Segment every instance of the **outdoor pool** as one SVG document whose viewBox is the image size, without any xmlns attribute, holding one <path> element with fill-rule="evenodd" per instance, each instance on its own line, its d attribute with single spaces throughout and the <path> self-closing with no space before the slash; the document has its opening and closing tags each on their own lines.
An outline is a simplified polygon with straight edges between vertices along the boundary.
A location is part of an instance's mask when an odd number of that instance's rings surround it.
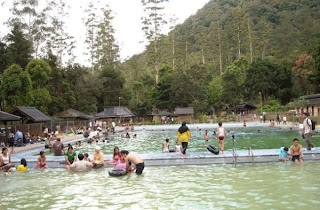
<svg viewBox="0 0 320 210">
<path fill-rule="evenodd" d="M 119 209 L 123 208 L 130 209 L 234 209 L 238 208 L 245 209 L 318 209 L 320 204 L 319 198 L 320 194 L 320 182 L 319 178 L 320 168 L 320 162 L 309 161 L 300 166 L 291 162 L 281 163 L 246 165 L 235 167 L 231 165 L 179 166 L 157 167 L 146 167 L 143 174 L 139 176 L 132 174 L 118 178 L 109 176 L 107 168 L 85 173 L 76 173 L 60 169 L 34 170 L 24 173 L 13 172 L 10 176 L 0 177 L 0 209 L 7 209 L 99 209 Z"/>
<path fill-rule="evenodd" d="M 262 127 L 255 127 L 241 128 L 226 128 L 226 131 L 235 131 L 236 149 L 246 149 L 250 147 L 253 149 L 274 149 L 284 146 L 291 147 L 293 138 L 299 138 L 301 144 L 305 147 L 305 141 L 301 138 L 301 134 L 296 130 Z M 138 153 L 156 153 L 161 152 L 162 144 L 167 137 L 170 139 L 170 144 L 172 149 L 174 148 L 176 137 L 176 130 L 155 130 L 153 131 L 149 130 L 147 131 L 139 131 L 129 132 L 131 138 L 121 138 L 121 135 L 127 134 L 124 132 L 117 133 L 109 136 L 110 142 L 111 143 L 103 144 L 101 139 L 97 145 L 101 146 L 103 154 L 112 154 L 114 146 L 118 146 L 120 149 L 124 149 Z M 205 129 L 200 130 L 202 131 L 191 130 L 193 141 L 189 143 L 187 152 L 194 152 L 207 151 L 206 147 L 208 143 L 205 143 L 204 137 Z M 97 144 L 89 144 L 84 141 L 84 146 L 75 149 L 75 152 L 92 153 Z M 232 134 L 230 132 L 225 141 L 225 150 L 232 150 L 233 146 Z M 208 129 L 210 138 L 209 143 L 210 145 L 214 145 L 218 147 L 218 143 L 216 139 L 213 135 L 213 131 L 217 129 Z M 318 147 L 320 143 L 320 134 L 315 134 L 312 139 L 313 143 Z M 137 134 L 137 138 L 132 138 L 133 134 Z M 262 133 L 257 133 L 259 129 Z"/>
</svg>

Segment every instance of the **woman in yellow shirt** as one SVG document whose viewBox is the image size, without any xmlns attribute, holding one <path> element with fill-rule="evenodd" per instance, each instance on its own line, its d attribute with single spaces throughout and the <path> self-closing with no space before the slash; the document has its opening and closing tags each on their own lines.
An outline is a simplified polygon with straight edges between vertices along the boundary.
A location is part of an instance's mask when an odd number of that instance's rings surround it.
<svg viewBox="0 0 320 210">
<path fill-rule="evenodd" d="M 23 158 L 21 160 L 21 164 L 17 167 L 17 171 L 19 171 L 24 172 L 28 170 L 26 169 L 28 169 L 26 160 Z"/>
<path fill-rule="evenodd" d="M 182 153 L 183 157 L 186 157 L 186 150 L 188 146 L 189 139 L 189 137 L 191 141 L 192 139 L 191 134 L 188 127 L 186 126 L 186 122 L 182 122 L 182 126 L 178 129 L 177 136 L 177 141 L 179 141 L 179 139 L 182 145 Z"/>
</svg>

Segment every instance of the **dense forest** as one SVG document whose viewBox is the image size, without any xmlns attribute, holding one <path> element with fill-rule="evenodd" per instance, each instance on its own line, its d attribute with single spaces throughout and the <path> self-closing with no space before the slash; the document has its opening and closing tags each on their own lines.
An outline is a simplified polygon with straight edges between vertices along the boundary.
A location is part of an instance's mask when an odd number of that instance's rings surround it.
<svg viewBox="0 0 320 210">
<path fill-rule="evenodd" d="M 149 43 L 144 52 L 123 62 L 119 62 L 119 49 L 112 25 L 112 12 L 108 6 L 100 9 L 101 14 L 98 19 L 96 9 L 91 3 L 85 11 L 87 15 L 84 21 L 87 29 L 86 43 L 90 65 L 85 67 L 73 62 L 72 58 L 63 65 L 62 61 L 66 53 L 72 55 L 74 41 L 63 29 L 64 7 L 63 1 L 53 2 L 41 11 L 37 9 L 37 1 L 32 1 L 16 1 L 8 22 L 12 31 L 4 37 L 0 43 L 1 109 L 8 110 L 17 105 L 30 105 L 35 106 L 44 112 L 53 115 L 68 108 L 73 108 L 88 113 L 95 113 L 110 105 L 117 106 L 121 96 L 121 105 L 126 105 L 138 115 L 149 114 L 153 108 L 172 110 L 176 107 L 193 106 L 198 115 L 208 113 L 213 107 L 217 112 L 226 105 L 233 106 L 244 101 L 259 105 L 261 100 L 264 110 L 289 109 L 296 102 L 290 103 L 300 96 L 320 92 L 320 3 L 316 0 L 212 0 L 195 14 L 187 19 L 183 24 L 175 25 L 175 20 L 163 16 L 161 5 L 165 2 L 158 0 L 142 0 L 146 15 L 142 18 L 143 30 Z M 162 35 L 160 28 L 170 23 L 173 29 L 166 35 Z M 54 9 L 61 16 L 53 17 L 43 14 Z M 20 17 L 24 16 L 33 17 L 31 24 Z"/>
</svg>

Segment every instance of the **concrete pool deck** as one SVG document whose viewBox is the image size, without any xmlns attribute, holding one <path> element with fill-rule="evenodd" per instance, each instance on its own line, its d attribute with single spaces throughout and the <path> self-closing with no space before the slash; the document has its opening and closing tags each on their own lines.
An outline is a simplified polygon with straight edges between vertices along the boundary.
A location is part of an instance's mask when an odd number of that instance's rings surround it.
<svg viewBox="0 0 320 210">
<path fill-rule="evenodd" d="M 247 150 L 236 150 L 236 156 L 234 157 L 232 151 L 225 151 L 225 154 L 214 155 L 208 151 L 204 152 L 191 152 L 187 153 L 187 157 L 183 158 L 180 153 L 157 153 L 139 154 L 144 161 L 146 166 L 166 166 L 189 165 L 195 165 L 218 164 L 232 164 L 255 163 L 278 162 L 279 149 L 260 149 L 256 150 L 252 150 L 252 154 Z M 27 160 L 29 168 L 35 167 L 38 155 L 31 155 L 39 151 L 31 150 L 32 151 L 17 153 L 12 155 L 12 161 L 16 166 L 20 163 L 20 159 L 24 158 Z M 50 168 L 65 168 L 65 163 L 64 156 L 51 156 L 47 155 L 47 163 Z M 314 150 L 308 151 L 305 149 L 303 149 L 303 156 L 304 160 L 320 160 L 320 147 L 316 147 Z M 105 163 L 105 167 L 113 167 L 107 165 L 107 161 L 112 160 L 112 155 L 110 154 L 108 155 L 104 155 Z"/>
</svg>

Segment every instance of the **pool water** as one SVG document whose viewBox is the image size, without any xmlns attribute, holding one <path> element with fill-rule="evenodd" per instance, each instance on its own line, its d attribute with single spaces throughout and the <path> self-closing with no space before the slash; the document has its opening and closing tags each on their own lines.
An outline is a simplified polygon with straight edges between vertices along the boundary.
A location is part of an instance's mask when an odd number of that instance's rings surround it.
<svg viewBox="0 0 320 210">
<path fill-rule="evenodd" d="M 284 146 L 291 147 L 293 138 L 299 138 L 301 143 L 305 148 L 305 142 L 301 137 L 301 133 L 295 130 L 288 130 L 276 128 L 262 127 L 251 127 L 247 128 L 229 128 L 225 131 L 234 131 L 235 135 L 236 149 L 246 149 L 250 147 L 253 149 L 272 149 Z M 130 136 L 137 134 L 137 138 L 121 138 L 121 135 L 125 134 L 124 132 L 109 135 L 110 143 L 104 144 L 101 139 L 97 145 L 101 146 L 103 154 L 112 154 L 114 146 L 117 146 L 121 149 L 125 149 L 133 152 L 142 153 L 153 153 L 162 152 L 162 144 L 167 137 L 171 140 L 169 142 L 172 149 L 174 149 L 176 138 L 176 130 L 158 130 L 156 131 L 141 131 L 129 132 Z M 193 142 L 189 142 L 188 151 L 207 151 L 206 148 L 207 144 L 218 146 L 218 142 L 213 134 L 216 129 L 208 130 L 210 138 L 208 143 L 205 142 L 204 137 L 205 129 L 200 130 L 202 131 L 191 130 L 191 134 L 193 138 Z M 97 144 L 90 145 L 85 142 L 83 147 L 75 148 L 75 152 L 92 153 Z M 225 140 L 225 150 L 232 150 L 233 146 L 232 134 L 230 132 Z M 315 134 L 312 139 L 313 143 L 318 147 L 320 144 L 320 134 Z M 262 133 L 257 133 L 259 129 Z"/>
<path fill-rule="evenodd" d="M 61 169 L 32 170 L 25 173 L 14 172 L 7 176 L 0 175 L 0 209 L 7 209 L 98 209 L 119 209 L 123 208 L 132 209 L 263 209 L 319 209 L 320 202 L 319 198 L 320 194 L 320 162 L 305 162 L 302 166 L 291 162 L 285 163 L 276 163 L 234 166 L 228 165 L 184 166 L 152 167 L 147 167 L 141 176 L 131 174 L 121 177 L 109 177 L 107 169 L 79 173 L 71 172 Z"/>
</svg>

